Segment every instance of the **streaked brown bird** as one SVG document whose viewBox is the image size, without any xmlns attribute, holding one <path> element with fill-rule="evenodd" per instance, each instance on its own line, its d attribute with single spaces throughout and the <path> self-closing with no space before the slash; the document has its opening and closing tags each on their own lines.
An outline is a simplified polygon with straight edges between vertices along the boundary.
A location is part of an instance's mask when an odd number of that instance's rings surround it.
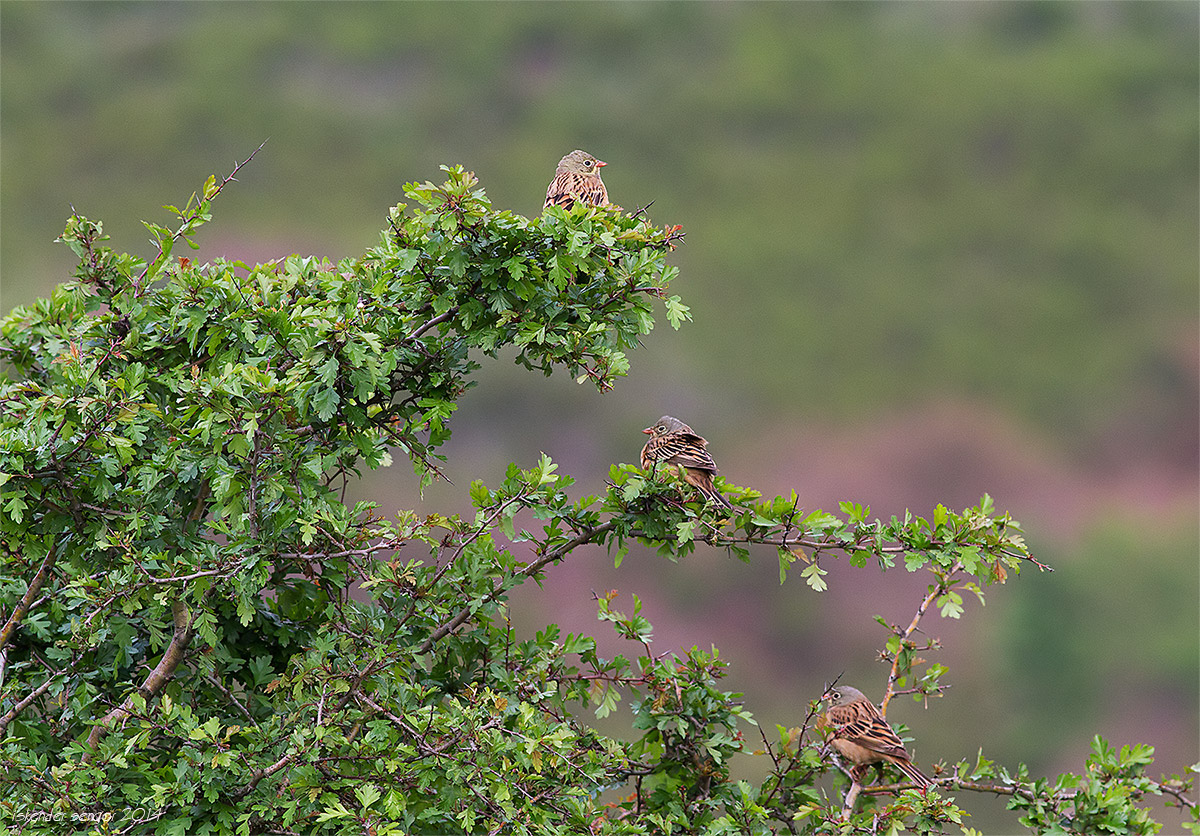
<svg viewBox="0 0 1200 836">
<path fill-rule="evenodd" d="M 688 425 L 673 417 L 664 415 L 654 425 L 643 430 L 650 438 L 641 451 L 640 458 L 642 469 L 649 471 L 657 462 L 678 467 L 685 481 L 697 488 L 707 501 L 728 509 L 733 507 L 715 487 L 713 480 L 718 471 L 713 459 L 706 449 L 707 441 L 695 433 Z"/>
<path fill-rule="evenodd" d="M 913 764 L 902 742 L 873 703 L 860 690 L 844 685 L 834 685 L 821 696 L 827 705 L 822 724 L 833 729 L 832 745 L 843 758 L 852 764 L 851 776 L 855 783 L 861 784 L 861 777 L 870 765 L 886 762 L 894 765 L 914 782 L 923 787 L 931 785 L 932 781 Z"/>
<path fill-rule="evenodd" d="M 554 205 L 560 206 L 565 210 L 570 210 L 577 200 L 590 205 L 602 206 L 609 204 L 608 193 L 600 175 L 600 169 L 608 164 L 581 150 L 574 150 L 562 158 L 558 164 L 554 177 L 548 187 L 544 205 L 544 209 Z"/>
</svg>

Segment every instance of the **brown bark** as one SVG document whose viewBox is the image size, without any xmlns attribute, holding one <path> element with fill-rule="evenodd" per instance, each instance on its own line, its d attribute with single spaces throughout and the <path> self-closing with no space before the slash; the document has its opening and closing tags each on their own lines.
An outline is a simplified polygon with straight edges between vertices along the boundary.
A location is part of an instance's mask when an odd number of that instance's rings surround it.
<svg viewBox="0 0 1200 836">
<path fill-rule="evenodd" d="M 96 749 L 107 731 L 130 715 L 135 694 L 139 694 L 147 701 L 159 693 L 169 680 L 182 660 L 185 652 L 195 633 L 195 620 L 190 614 L 186 605 L 180 600 L 176 600 L 172 605 L 175 630 L 171 640 L 162 658 L 134 694 L 130 694 L 119 706 L 113 709 L 93 726 L 87 742 L 92 751 L 85 755 L 83 760 L 86 764 L 94 758 Z"/>
</svg>

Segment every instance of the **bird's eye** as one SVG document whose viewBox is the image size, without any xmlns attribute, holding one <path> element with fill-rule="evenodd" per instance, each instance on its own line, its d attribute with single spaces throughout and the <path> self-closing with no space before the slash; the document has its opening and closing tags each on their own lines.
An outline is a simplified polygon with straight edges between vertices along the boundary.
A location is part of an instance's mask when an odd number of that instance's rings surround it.
<svg viewBox="0 0 1200 836">
<path fill-rule="evenodd" d="M 665 425 L 660 424 L 655 428 L 657 432 L 661 433 L 666 431 L 666 429 Z"/>
<path fill-rule="evenodd" d="M 594 166 L 595 162 L 594 160 L 589 159 L 584 162 L 585 167 L 590 168 Z"/>
</svg>

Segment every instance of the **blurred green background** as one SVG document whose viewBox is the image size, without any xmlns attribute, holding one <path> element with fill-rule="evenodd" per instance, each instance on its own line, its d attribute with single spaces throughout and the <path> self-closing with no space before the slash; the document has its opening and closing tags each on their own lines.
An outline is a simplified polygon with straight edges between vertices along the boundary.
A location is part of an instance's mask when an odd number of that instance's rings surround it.
<svg viewBox="0 0 1200 836">
<path fill-rule="evenodd" d="M 207 3 L 0 3 L 0 308 L 26 304 L 72 274 L 70 251 L 53 243 L 71 209 L 103 221 L 116 249 L 150 254 L 142 219 L 167 222 L 162 204 L 182 204 L 210 173 L 225 174 L 264 140 L 269 142 L 221 198 L 192 258 L 261 261 L 293 253 L 346 257 L 373 245 L 405 182 L 440 179 L 439 163 L 474 169 L 497 207 L 536 214 L 558 157 L 579 146 L 610 162 L 604 177 L 614 201 L 687 230 L 676 285 L 696 320 L 675 334 L 663 323 L 631 357 L 632 375 L 605 397 L 565 376 L 534 377 L 504 360 L 488 363 L 455 419 L 446 484 L 419 495 L 405 466 L 369 474 L 357 489 L 384 506 L 465 511 L 471 478 L 497 483 L 509 460 L 529 467 L 543 449 L 579 478 L 581 493 L 601 491 L 610 462 L 636 462 L 642 427 L 669 411 L 705 434 L 726 479 L 773 494 L 797 490 L 806 509 L 862 501 L 878 515 L 972 505 L 986 491 L 1024 523 L 1030 543 L 1055 574 L 1023 573 L 956 622 L 928 618 L 954 687 L 928 709 L 897 702 L 890 717 L 912 726 L 918 763 L 974 757 L 976 751 L 1041 774 L 1081 769 L 1092 733 L 1158 747 L 1156 770 L 1174 772 L 1200 760 L 1200 543 L 1197 514 L 1200 404 L 1198 17 L 1195 3 Z M 887 672 L 874 658 L 885 637 L 872 615 L 907 624 L 925 587 L 922 577 L 829 564 L 831 590 L 818 596 L 795 579 L 780 587 L 774 553 L 758 552 L 749 566 L 708 551 L 675 565 L 635 550 L 616 571 L 608 555 L 584 550 L 512 601 L 512 620 L 524 632 L 554 620 L 568 630 L 600 633 L 591 592 L 619 588 L 618 607 L 641 597 L 660 651 L 715 644 L 732 663 L 730 681 L 765 728 L 798 723 L 825 680 L 839 673 L 878 700 Z M 962 794 L 975 826 L 1000 833 L 1019 829 L 1000 801 Z"/>
</svg>

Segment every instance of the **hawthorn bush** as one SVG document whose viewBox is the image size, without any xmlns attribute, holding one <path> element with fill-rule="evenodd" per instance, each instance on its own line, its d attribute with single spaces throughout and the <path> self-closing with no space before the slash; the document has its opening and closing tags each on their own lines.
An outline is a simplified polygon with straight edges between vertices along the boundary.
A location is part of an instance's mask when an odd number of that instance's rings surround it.
<svg viewBox="0 0 1200 836">
<path fill-rule="evenodd" d="M 925 793 L 885 778 L 844 810 L 841 791 L 848 787 L 817 727 L 815 701 L 800 727 L 761 730 L 722 683 L 725 665 L 716 652 L 651 655 L 648 620 L 599 598 L 597 615 L 630 643 L 631 654 L 602 659 L 591 636 L 562 634 L 553 623 L 531 636 L 515 634 L 501 611 L 511 589 L 539 578 L 586 543 L 608 546 L 618 562 L 635 540 L 675 561 L 698 547 L 724 549 L 745 560 L 753 548 L 778 553 L 781 583 L 793 569 L 818 593 L 830 558 L 927 573 L 930 584 L 909 625 L 882 624 L 890 668 L 883 707 L 897 694 L 937 695 L 947 668 L 921 658 L 937 644 L 917 636 L 928 610 L 959 618 L 964 598 L 1041 565 L 1026 551 L 1019 525 L 984 498 L 975 508 L 879 521 L 857 504 L 802 514 L 795 496 L 771 498 L 719 481 L 735 510 L 717 518 L 678 480 L 653 478 L 630 464 L 613 465 L 604 496 L 571 497 L 572 480 L 545 457 L 528 468 L 511 465 L 501 485 L 470 485 L 474 516 L 401 514 L 385 520 L 372 503 L 345 504 L 343 487 L 361 471 L 407 457 L 422 487 L 437 477 L 452 414 L 485 356 L 513 346 L 519 364 L 548 373 L 558 366 L 606 391 L 629 367 L 625 351 L 653 327 L 657 305 L 676 328 L 690 313 L 667 289 L 676 271 L 666 261 L 682 233 L 609 208 L 553 209 L 535 220 L 493 209 L 472 175 L 455 166 L 443 185 L 410 184 L 374 249 L 337 263 L 296 256 L 252 267 L 220 260 L 202 265 L 172 253 L 210 219 L 211 202 L 234 177 L 212 178 L 176 215 L 175 229 L 148 223 L 158 252 L 148 261 L 107 248 L 100 223 L 73 215 L 61 238 L 80 257 L 75 279 L 0 324 L 0 537 L 0 763 L 0 821 L 16 832 L 178 834 L 545 834 L 969 832 L 956 790 L 1003 793 L 1030 831 L 1049 833 L 1154 833 L 1159 827 L 1143 803 L 1148 793 L 1188 808 L 1191 778 L 1150 779 L 1152 748 L 1112 748 L 1099 737 L 1082 774 L 1041 780 L 990 761 L 924 765 L 939 782 Z M 730 777 L 730 756 L 749 750 L 771 759 L 772 770 L 759 785 Z M 606 737 L 586 724 L 622 703 L 633 713 L 633 739 Z"/>
</svg>

